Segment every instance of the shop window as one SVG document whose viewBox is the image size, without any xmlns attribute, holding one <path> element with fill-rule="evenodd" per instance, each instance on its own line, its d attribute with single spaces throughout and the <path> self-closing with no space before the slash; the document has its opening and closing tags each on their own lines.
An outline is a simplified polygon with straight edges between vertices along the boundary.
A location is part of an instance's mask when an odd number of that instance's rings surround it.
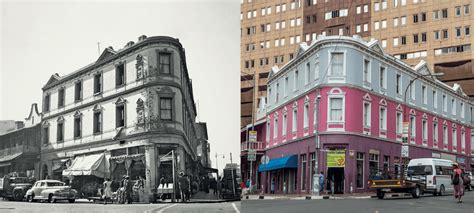
<svg viewBox="0 0 474 213">
<path fill-rule="evenodd" d="M 356 169 L 356 187 L 359 188 L 363 188 L 364 186 L 364 160 L 365 154 L 363 153 L 358 152 L 357 154 Z"/>
<path fill-rule="evenodd" d="M 377 175 L 379 166 L 379 155 L 377 154 L 369 154 L 369 168 L 370 176 L 373 177 L 376 175 Z"/>
<path fill-rule="evenodd" d="M 301 190 L 304 191 L 306 190 L 306 179 L 307 173 L 306 169 L 307 165 L 307 156 L 305 155 L 301 155 L 301 163 L 302 161 L 301 166 Z"/>
</svg>

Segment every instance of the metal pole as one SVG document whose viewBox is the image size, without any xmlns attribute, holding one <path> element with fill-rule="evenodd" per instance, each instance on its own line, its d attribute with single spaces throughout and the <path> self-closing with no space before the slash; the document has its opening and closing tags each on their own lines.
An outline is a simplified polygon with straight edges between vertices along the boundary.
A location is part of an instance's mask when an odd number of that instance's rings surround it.
<svg viewBox="0 0 474 213">
<path fill-rule="evenodd" d="M 233 173 L 234 169 L 232 167 L 233 163 L 232 165 L 232 153 L 230 153 L 231 169 L 232 184 L 233 188 L 233 194 L 235 199 L 236 194 L 235 187 L 234 172 Z"/>
<path fill-rule="evenodd" d="M 313 194 L 317 196 L 319 196 L 320 187 L 319 183 L 320 177 L 318 173 L 319 168 L 318 163 L 319 165 L 319 153 L 320 145 L 319 136 L 319 132 L 318 128 L 319 124 L 318 120 L 319 118 L 319 106 L 320 96 L 319 93 L 316 97 L 315 109 L 316 113 L 315 130 L 315 164 L 314 169 L 315 173 L 313 176 Z"/>
<path fill-rule="evenodd" d="M 173 184 L 173 188 L 172 203 L 176 202 L 175 198 L 176 192 L 175 175 L 175 163 L 174 150 L 171 150 L 172 156 L 172 172 Z"/>
</svg>

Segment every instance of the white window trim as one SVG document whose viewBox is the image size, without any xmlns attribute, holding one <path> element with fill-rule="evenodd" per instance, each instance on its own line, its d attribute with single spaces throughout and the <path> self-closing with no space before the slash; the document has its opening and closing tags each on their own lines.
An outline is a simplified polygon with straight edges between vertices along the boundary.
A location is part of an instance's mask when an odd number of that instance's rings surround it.
<svg viewBox="0 0 474 213">
<path fill-rule="evenodd" d="M 380 79 L 380 72 L 381 68 L 384 68 L 384 74 L 383 72 L 384 78 L 382 84 L 382 86 L 380 86 L 380 81 L 379 84 L 380 88 L 379 89 L 380 93 L 385 94 L 387 89 L 387 74 L 388 70 L 386 65 L 382 64 L 379 64 L 379 81 Z"/>
<path fill-rule="evenodd" d="M 385 106 L 379 106 L 379 135 L 382 138 L 386 138 L 387 136 L 387 107 Z M 380 121 L 382 116 L 384 117 L 383 122 L 381 125 Z M 384 109 L 384 114 L 381 114 L 382 109 Z M 386 133 L 385 134 L 385 135 L 380 134 L 382 132 Z"/>
<path fill-rule="evenodd" d="M 347 50 L 339 50 L 335 51 L 334 49 L 332 50 L 328 50 L 328 56 L 329 54 L 328 61 L 329 68 L 328 75 L 328 83 L 345 83 L 346 75 L 347 57 Z M 332 76 L 332 67 L 331 65 L 332 53 L 342 53 L 343 55 L 343 71 L 342 76 Z"/>
<path fill-rule="evenodd" d="M 368 128 L 370 128 L 372 123 L 371 118 L 371 102 L 369 101 L 364 100 L 363 103 L 363 117 L 365 113 L 366 115 L 365 108 L 365 104 L 368 104 L 369 106 L 369 112 L 367 113 L 368 117 L 367 119 L 368 121 L 368 125 L 364 120 L 364 116 L 362 120 L 363 122 L 363 127 Z"/>
<path fill-rule="evenodd" d="M 327 100 L 327 126 L 328 124 L 327 130 L 330 131 L 344 131 L 345 127 L 345 92 L 338 88 L 334 88 L 329 92 Z M 330 103 L 332 102 L 329 100 L 333 98 L 342 98 L 342 117 L 341 121 L 330 120 L 330 116 L 331 108 Z M 341 128 L 329 128 L 329 124 L 343 124 L 343 127 Z M 340 91 L 340 93 L 333 93 L 334 89 L 335 91 L 336 89 Z"/>
<path fill-rule="evenodd" d="M 371 71 L 372 66 L 372 62 L 369 57 L 365 56 L 363 58 L 363 68 L 364 70 L 365 62 L 366 61 L 370 62 L 368 64 L 367 81 L 364 81 L 364 79 L 363 80 L 363 86 L 368 89 L 370 89 L 371 84 L 372 80 L 372 69 Z M 363 79 L 364 77 L 363 75 Z"/>
</svg>

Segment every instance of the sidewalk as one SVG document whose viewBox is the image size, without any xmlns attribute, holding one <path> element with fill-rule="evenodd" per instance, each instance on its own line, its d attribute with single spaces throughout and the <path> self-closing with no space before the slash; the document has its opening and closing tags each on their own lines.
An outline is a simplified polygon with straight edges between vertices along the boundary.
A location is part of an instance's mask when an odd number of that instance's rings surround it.
<svg viewBox="0 0 474 213">
<path fill-rule="evenodd" d="M 326 194 L 317 196 L 308 194 L 286 194 L 288 195 L 280 194 L 273 194 L 245 195 L 243 196 L 243 200 L 259 200 L 263 199 L 274 200 L 311 200 L 332 199 L 369 199 L 373 197 L 375 193 L 355 193 L 353 194 L 340 194 L 330 195 Z"/>
</svg>

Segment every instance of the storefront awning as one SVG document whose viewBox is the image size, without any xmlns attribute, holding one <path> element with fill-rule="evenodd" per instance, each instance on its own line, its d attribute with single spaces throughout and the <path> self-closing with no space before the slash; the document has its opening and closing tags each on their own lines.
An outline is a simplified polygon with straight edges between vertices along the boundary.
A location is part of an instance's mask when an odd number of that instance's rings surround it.
<svg viewBox="0 0 474 213">
<path fill-rule="evenodd" d="M 70 167 L 63 171 L 62 175 L 67 176 L 75 176 L 88 175 L 92 175 L 103 178 L 108 176 L 109 170 L 109 165 L 105 157 L 105 153 L 100 154 L 84 155 L 78 156 L 75 158 Z"/>
<path fill-rule="evenodd" d="M 286 156 L 281 158 L 273 159 L 268 162 L 268 164 L 263 164 L 259 165 L 259 172 L 261 172 L 275 170 L 287 168 L 297 168 L 297 164 L 298 158 L 297 160 L 297 155 L 292 155 L 290 156 Z"/>
<path fill-rule="evenodd" d="M 24 153 L 19 152 L 21 153 L 17 153 L 4 156 L 0 156 L 0 163 L 2 163 L 10 161 L 17 158 L 23 154 Z"/>
</svg>

